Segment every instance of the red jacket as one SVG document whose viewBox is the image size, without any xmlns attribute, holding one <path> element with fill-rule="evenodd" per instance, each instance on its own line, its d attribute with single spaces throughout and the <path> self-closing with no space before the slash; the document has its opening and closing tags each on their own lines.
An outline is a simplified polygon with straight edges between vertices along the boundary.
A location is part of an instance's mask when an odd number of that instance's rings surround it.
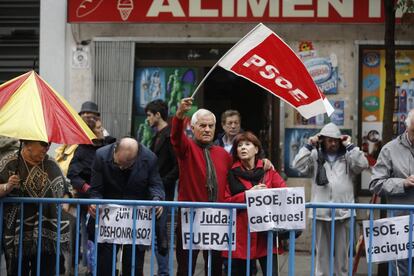
<svg viewBox="0 0 414 276">
<path fill-rule="evenodd" d="M 177 158 L 179 166 L 179 174 L 178 197 L 178 201 L 204 202 L 208 202 L 208 196 L 206 184 L 206 164 L 203 151 L 195 142 L 187 137 L 184 132 L 184 120 L 181 120 L 174 116 L 172 121 L 171 134 L 171 142 Z M 224 200 L 224 191 L 227 184 L 227 173 L 232 164 L 231 157 L 222 147 L 216 146 L 212 146 L 210 149 L 210 153 L 216 172 L 218 187 L 218 201 L 221 202 Z"/>
<path fill-rule="evenodd" d="M 232 252 L 232 258 L 243 259 L 247 259 L 247 241 L 248 217 L 246 209 L 237 210 L 236 231 L 237 229 L 236 239 L 236 250 Z M 263 257 L 267 255 L 267 232 L 252 232 L 250 235 L 250 259 L 255 259 Z M 287 186 L 279 174 L 274 170 L 267 170 L 263 178 L 268 188 L 282 188 Z M 225 202 L 238 203 L 245 203 L 245 191 L 232 196 L 230 190 L 230 186 L 227 184 L 225 191 Z M 247 190 L 251 189 L 253 186 L 251 182 L 240 177 L 238 178 Z M 238 161 L 233 164 L 232 169 L 239 167 L 241 167 L 241 163 Z M 260 159 L 257 163 L 256 168 L 263 167 L 263 163 Z M 274 246 L 273 253 L 280 253 L 280 249 L 279 251 Z M 223 250 L 223 256 L 227 258 L 228 252 Z"/>
</svg>

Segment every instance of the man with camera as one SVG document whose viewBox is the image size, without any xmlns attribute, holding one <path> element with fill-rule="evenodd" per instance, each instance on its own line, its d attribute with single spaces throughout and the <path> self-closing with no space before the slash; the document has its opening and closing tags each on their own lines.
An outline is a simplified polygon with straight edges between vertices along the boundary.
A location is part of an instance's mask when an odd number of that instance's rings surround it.
<svg viewBox="0 0 414 276">
<path fill-rule="evenodd" d="M 353 180 L 355 176 L 361 173 L 364 169 L 368 168 L 368 162 L 362 151 L 351 142 L 351 137 L 347 135 L 342 135 L 338 127 L 334 123 L 329 123 L 323 127 L 319 134 L 309 138 L 308 143 L 303 146 L 296 156 L 293 162 L 293 167 L 302 173 L 312 177 L 312 202 L 353 203 L 354 199 Z M 321 209 L 316 209 L 316 275 L 329 275 L 330 242 L 331 236 L 331 209 Z M 333 274 L 340 276 L 348 274 L 348 254 L 347 254 L 348 242 L 347 227 L 352 213 L 349 209 L 336 209 L 334 214 L 335 218 L 334 253 L 335 258 Z M 311 212 L 309 217 L 313 218 L 313 212 Z"/>
</svg>

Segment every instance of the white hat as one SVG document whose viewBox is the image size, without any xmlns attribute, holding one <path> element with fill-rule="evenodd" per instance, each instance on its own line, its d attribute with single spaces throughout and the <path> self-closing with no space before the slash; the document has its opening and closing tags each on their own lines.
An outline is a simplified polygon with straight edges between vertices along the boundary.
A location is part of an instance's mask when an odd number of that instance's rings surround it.
<svg viewBox="0 0 414 276">
<path fill-rule="evenodd" d="M 339 139 L 341 138 L 341 134 L 340 130 L 337 125 L 336 125 L 333 123 L 329 123 L 323 127 L 320 132 L 319 135 L 328 137 L 332 138 Z"/>
</svg>

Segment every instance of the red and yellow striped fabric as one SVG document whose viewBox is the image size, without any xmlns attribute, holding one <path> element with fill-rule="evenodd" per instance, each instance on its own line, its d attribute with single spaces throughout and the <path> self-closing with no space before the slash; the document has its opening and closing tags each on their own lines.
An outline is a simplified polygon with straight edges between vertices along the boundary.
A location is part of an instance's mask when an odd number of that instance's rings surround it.
<svg viewBox="0 0 414 276">
<path fill-rule="evenodd" d="M 97 138 L 74 109 L 70 106 L 66 100 L 62 97 L 35 72 L 31 71 L 4 83 L 0 87 L 0 135 L 27 140 L 35 140 L 60 144 L 92 144 L 91 139 Z"/>
</svg>

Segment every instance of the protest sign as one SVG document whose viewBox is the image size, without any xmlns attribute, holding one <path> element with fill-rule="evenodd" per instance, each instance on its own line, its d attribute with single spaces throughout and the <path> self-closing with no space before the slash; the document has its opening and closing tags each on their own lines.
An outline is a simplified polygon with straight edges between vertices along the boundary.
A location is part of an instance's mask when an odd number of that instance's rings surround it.
<svg viewBox="0 0 414 276">
<path fill-rule="evenodd" d="M 100 209 L 99 218 L 98 242 L 101 243 L 129 244 L 133 244 L 133 206 L 113 205 L 103 205 Z M 135 215 L 136 221 L 135 230 L 136 228 L 135 243 L 137 245 L 151 245 L 152 235 L 152 207 L 146 206 L 137 206 Z"/>
<path fill-rule="evenodd" d="M 193 249 L 208 250 L 216 250 L 227 251 L 230 240 L 229 230 L 230 216 L 230 209 L 195 208 L 193 214 L 193 238 L 192 247 Z M 191 217 L 190 208 L 182 208 L 181 211 L 182 235 L 183 245 L 183 249 L 189 249 L 191 237 L 190 232 L 190 223 Z M 233 210 L 232 233 L 232 251 L 235 251 L 236 231 L 236 210 Z"/>
<path fill-rule="evenodd" d="M 280 188 L 256 190 L 250 190 L 246 191 L 246 200 L 250 231 L 253 232 L 258 232 L 272 230 L 278 230 L 282 229 L 289 230 L 294 230 L 305 229 L 305 204 L 304 187 L 298 188 Z"/>
<path fill-rule="evenodd" d="M 363 226 L 366 254 L 371 253 L 371 262 L 383 262 L 393 260 L 408 258 L 408 250 L 414 246 L 414 242 L 412 240 L 411 247 L 409 241 L 409 216 L 399 216 L 397 217 L 380 219 L 373 221 L 372 238 L 372 244 L 370 249 L 369 245 L 370 229 L 370 224 L 369 220 L 363 221 Z"/>
</svg>

